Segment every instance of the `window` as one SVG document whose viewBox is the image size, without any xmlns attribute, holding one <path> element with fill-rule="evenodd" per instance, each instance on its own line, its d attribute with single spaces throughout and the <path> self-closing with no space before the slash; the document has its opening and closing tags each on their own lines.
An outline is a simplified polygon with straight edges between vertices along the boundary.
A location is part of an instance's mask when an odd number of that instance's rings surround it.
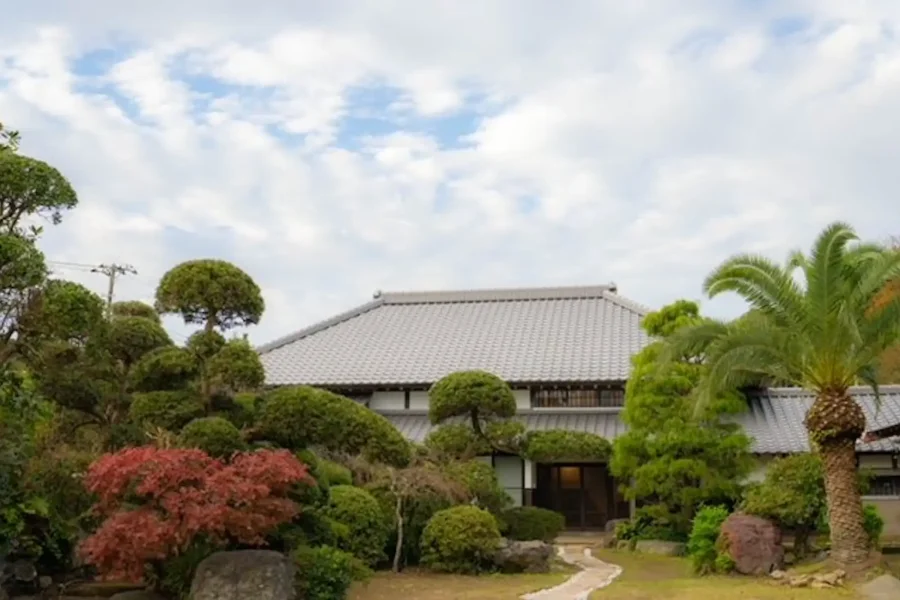
<svg viewBox="0 0 900 600">
<path fill-rule="evenodd" d="M 900 475 L 892 475 L 890 476 L 877 476 L 873 478 L 870 489 L 866 495 L 868 496 L 891 497 L 900 496 Z"/>
<path fill-rule="evenodd" d="M 624 390 L 620 388 L 564 388 L 560 389 L 532 389 L 532 406 L 536 408 L 591 408 L 620 407 L 624 406 Z"/>
</svg>

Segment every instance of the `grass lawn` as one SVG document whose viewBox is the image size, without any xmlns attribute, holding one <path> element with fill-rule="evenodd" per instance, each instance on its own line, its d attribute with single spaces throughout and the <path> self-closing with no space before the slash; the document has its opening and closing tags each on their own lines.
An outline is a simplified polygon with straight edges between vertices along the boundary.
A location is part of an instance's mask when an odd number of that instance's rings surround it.
<svg viewBox="0 0 900 600">
<path fill-rule="evenodd" d="M 399 574 L 379 572 L 367 583 L 357 584 L 353 587 L 348 600 L 518 600 L 520 595 L 560 584 L 570 576 L 573 572 L 559 572 L 544 574 L 465 576 L 436 574 L 423 571 L 410 570 Z"/>
<path fill-rule="evenodd" d="M 753 600 L 793 600 L 816 599 L 825 600 L 852 599 L 857 597 L 851 589 L 820 590 L 816 589 L 793 589 L 775 585 L 764 579 L 737 577 L 692 577 L 687 561 L 683 559 L 613 552 L 608 550 L 597 550 L 593 553 L 602 560 L 623 566 L 623 573 L 612 585 L 591 595 L 591 600 L 734 600 L 738 599 Z"/>
</svg>

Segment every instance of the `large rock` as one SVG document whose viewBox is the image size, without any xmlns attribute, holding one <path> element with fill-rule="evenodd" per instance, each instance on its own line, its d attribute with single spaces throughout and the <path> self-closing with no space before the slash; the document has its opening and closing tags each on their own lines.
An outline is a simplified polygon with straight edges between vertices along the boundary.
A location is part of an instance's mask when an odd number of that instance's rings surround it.
<svg viewBox="0 0 900 600">
<path fill-rule="evenodd" d="M 653 554 L 665 556 L 681 556 L 685 554 L 685 544 L 677 542 L 664 541 L 660 540 L 638 540 L 635 545 L 634 550 L 640 553 Z"/>
<path fill-rule="evenodd" d="M 784 566 L 784 548 L 782 544 L 782 535 L 780 529 L 768 520 L 755 516 L 736 513 L 729 516 L 722 525 L 718 545 L 722 551 L 732 558 L 737 572 L 748 575 L 765 575 Z"/>
<path fill-rule="evenodd" d="M 190 599 L 198 600 L 295 600 L 294 580 L 295 570 L 293 562 L 286 556 L 277 552 L 260 550 L 243 550 L 230 552 L 218 552 L 205 559 L 198 565 L 191 587 Z"/>
<path fill-rule="evenodd" d="M 511 541 L 503 539 L 494 557 L 494 562 L 503 573 L 539 573 L 550 572 L 550 559 L 553 553 L 552 545 L 539 540 L 523 541 Z"/>
</svg>

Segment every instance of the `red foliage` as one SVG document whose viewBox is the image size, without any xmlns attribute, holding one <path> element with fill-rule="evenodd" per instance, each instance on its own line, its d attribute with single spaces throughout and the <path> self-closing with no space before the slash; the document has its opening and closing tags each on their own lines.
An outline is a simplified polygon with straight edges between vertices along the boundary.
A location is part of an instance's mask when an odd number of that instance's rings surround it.
<svg viewBox="0 0 900 600">
<path fill-rule="evenodd" d="M 282 523 L 290 521 L 299 511 L 298 505 L 286 496 L 295 483 L 309 480 L 308 469 L 286 450 L 237 454 L 228 464 L 213 458 L 199 450 L 167 450 L 149 447 L 127 449 L 101 457 L 89 468 L 85 486 L 99 498 L 94 510 L 106 519 L 95 533 L 83 542 L 79 550 L 86 562 L 95 566 L 103 577 L 138 581 L 143 577 L 145 566 L 183 552 L 199 534 L 214 544 L 225 545 L 230 542 L 252 545 L 264 545 L 264 535 Z"/>
</svg>

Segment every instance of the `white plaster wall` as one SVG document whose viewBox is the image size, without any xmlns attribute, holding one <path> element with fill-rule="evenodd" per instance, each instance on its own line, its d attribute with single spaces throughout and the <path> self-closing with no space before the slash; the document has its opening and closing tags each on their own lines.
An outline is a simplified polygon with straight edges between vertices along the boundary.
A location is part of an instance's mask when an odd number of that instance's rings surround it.
<svg viewBox="0 0 900 600">
<path fill-rule="evenodd" d="M 424 390 L 419 391 L 410 391 L 410 401 L 409 408 L 412 410 L 428 410 L 429 406 L 429 399 L 428 392 Z"/>
<path fill-rule="evenodd" d="M 531 394 L 529 389 L 517 389 L 513 391 L 515 397 L 517 409 L 531 409 Z"/>
<path fill-rule="evenodd" d="M 372 410 L 404 410 L 405 395 L 403 391 L 375 391 L 370 401 L 369 406 Z"/>
</svg>

